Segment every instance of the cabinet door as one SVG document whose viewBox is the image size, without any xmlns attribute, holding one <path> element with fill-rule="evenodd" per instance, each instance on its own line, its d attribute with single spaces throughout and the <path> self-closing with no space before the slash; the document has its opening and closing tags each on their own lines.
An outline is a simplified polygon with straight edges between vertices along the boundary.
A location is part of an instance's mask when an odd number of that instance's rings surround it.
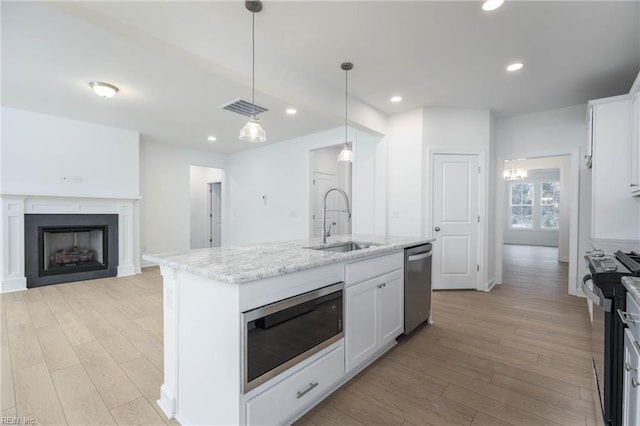
<svg viewBox="0 0 640 426">
<path fill-rule="evenodd" d="M 379 289 L 377 287 L 380 282 L 377 277 L 346 289 L 346 305 L 345 309 L 346 313 L 345 335 L 346 367 L 348 372 L 375 353 L 378 347 L 377 337 L 378 333 L 378 308 L 377 310 Z"/>
<path fill-rule="evenodd" d="M 624 363 L 623 398 L 623 425 L 640 425 L 640 393 L 638 388 L 640 380 L 638 374 L 639 360 L 640 356 L 637 349 L 637 343 L 630 330 L 625 328 Z"/>
<path fill-rule="evenodd" d="M 402 269 L 393 273 L 380 277 L 379 300 L 379 343 L 381 347 L 392 341 L 404 331 L 404 279 Z"/>
<path fill-rule="evenodd" d="M 630 158 L 631 162 L 631 173 L 629 187 L 630 192 L 634 195 L 640 195 L 640 91 L 634 95 L 632 102 L 632 133 Z"/>
</svg>

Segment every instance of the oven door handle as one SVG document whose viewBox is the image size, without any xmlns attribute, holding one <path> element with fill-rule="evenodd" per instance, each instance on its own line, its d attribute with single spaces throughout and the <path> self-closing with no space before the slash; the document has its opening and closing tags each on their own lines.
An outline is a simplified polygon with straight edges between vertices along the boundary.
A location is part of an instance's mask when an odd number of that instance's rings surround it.
<svg viewBox="0 0 640 426">
<path fill-rule="evenodd" d="M 617 312 L 621 320 L 624 325 L 629 325 L 629 323 L 640 323 L 640 321 L 633 319 L 633 314 L 627 312 L 622 310 L 623 309 L 617 309 Z"/>
<path fill-rule="evenodd" d="M 593 282 L 591 275 L 587 275 L 583 277 L 582 288 L 583 291 L 588 298 L 592 302 L 596 305 L 602 308 L 607 312 L 611 312 L 611 300 L 605 297 L 599 289 Z M 592 290 L 587 284 L 588 281 L 591 281 Z"/>
</svg>

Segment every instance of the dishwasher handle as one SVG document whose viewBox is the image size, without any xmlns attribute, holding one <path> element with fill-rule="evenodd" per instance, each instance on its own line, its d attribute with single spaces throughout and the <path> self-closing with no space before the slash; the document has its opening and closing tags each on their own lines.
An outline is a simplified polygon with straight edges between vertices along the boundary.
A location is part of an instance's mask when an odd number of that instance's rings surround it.
<svg viewBox="0 0 640 426">
<path fill-rule="evenodd" d="M 585 294 L 591 302 L 598 306 L 603 308 L 607 312 L 611 312 L 611 299 L 605 298 L 601 291 L 597 288 L 593 282 L 591 275 L 587 275 L 583 277 L 582 289 Z M 587 281 L 591 281 L 593 290 L 587 285 Z"/>
<path fill-rule="evenodd" d="M 421 260 L 425 259 L 432 256 L 432 251 L 428 251 L 428 252 L 421 253 L 413 255 L 408 256 L 408 260 L 409 262 Z"/>
</svg>

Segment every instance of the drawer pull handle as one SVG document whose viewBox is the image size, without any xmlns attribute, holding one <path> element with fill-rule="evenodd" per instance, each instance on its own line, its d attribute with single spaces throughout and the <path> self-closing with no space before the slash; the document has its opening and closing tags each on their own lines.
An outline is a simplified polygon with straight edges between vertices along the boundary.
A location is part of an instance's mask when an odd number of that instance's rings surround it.
<svg viewBox="0 0 640 426">
<path fill-rule="evenodd" d="M 313 383 L 309 383 L 309 387 L 303 391 L 298 391 L 297 394 L 297 399 L 299 399 L 303 397 L 306 394 L 313 389 L 318 386 L 318 382 L 311 382 Z"/>
<path fill-rule="evenodd" d="M 384 287 L 386 287 L 386 283 L 382 283 L 378 285 L 377 288 L 380 289 Z"/>
<path fill-rule="evenodd" d="M 631 383 L 634 388 L 638 387 L 638 383 L 639 384 L 637 380 L 634 377 L 631 381 Z"/>
<path fill-rule="evenodd" d="M 629 313 L 621 310 L 622 309 L 617 309 L 618 314 L 621 320 L 624 325 L 629 325 L 629 323 L 640 323 L 637 319 L 633 319 L 634 315 L 634 314 Z"/>
<path fill-rule="evenodd" d="M 625 363 L 625 370 L 628 371 L 637 371 L 637 369 L 633 367 L 632 367 L 630 363 Z"/>
</svg>

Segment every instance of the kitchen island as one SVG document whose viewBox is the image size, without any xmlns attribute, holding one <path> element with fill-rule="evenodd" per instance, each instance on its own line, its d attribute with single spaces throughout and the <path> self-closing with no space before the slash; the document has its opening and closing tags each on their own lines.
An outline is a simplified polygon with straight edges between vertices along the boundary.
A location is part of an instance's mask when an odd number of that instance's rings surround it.
<svg viewBox="0 0 640 426">
<path fill-rule="evenodd" d="M 268 424 L 294 421 L 397 343 L 395 338 L 403 332 L 404 280 L 404 248 L 432 241 L 432 239 L 355 235 L 331 237 L 325 245 L 318 239 L 292 241 L 243 246 L 193 250 L 185 252 L 142 256 L 146 260 L 159 263 L 163 277 L 164 331 L 164 382 L 158 403 L 167 416 L 185 424 Z M 334 330 L 325 343 L 265 374 L 253 374 L 250 358 L 260 358 L 262 364 L 272 356 L 273 347 L 251 347 L 250 331 L 269 333 L 268 321 L 283 322 L 276 315 L 251 322 L 251 315 L 299 299 L 305 302 L 295 308 L 314 302 L 307 300 L 315 293 L 322 294 L 317 300 L 328 301 L 329 308 L 304 315 L 311 307 L 294 318 L 317 317 L 305 326 L 304 338 L 325 329 L 318 319 L 334 321 Z M 288 346 L 297 345 L 297 335 Z M 356 241 L 360 246 L 349 246 Z"/>
</svg>

